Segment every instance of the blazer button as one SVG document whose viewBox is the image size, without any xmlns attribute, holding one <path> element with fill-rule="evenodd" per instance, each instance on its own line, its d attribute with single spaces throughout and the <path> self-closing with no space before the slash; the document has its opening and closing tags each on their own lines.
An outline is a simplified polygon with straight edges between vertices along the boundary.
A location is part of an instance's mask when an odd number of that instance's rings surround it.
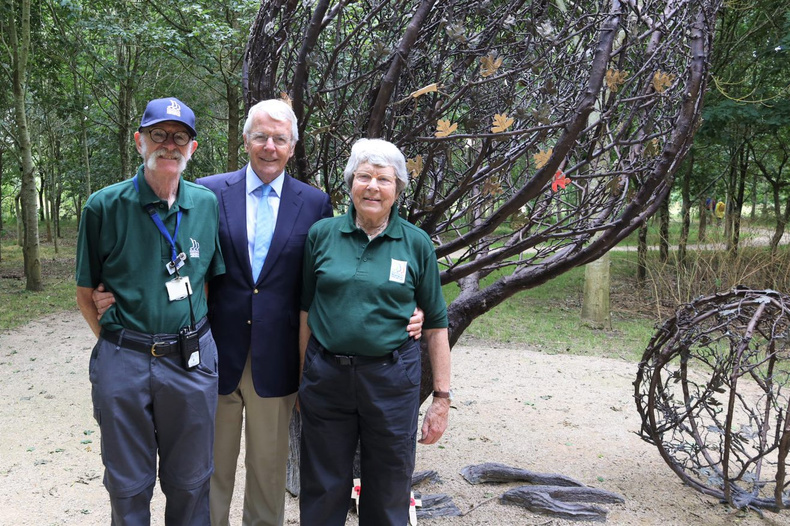
<svg viewBox="0 0 790 526">
<path fill-rule="evenodd" d="M 250 325 L 251 325 L 251 320 L 247 320 L 247 324 Z"/>
<path fill-rule="evenodd" d="M 257 288 L 253 290 L 254 294 L 258 294 L 258 292 L 259 292 Z"/>
</svg>

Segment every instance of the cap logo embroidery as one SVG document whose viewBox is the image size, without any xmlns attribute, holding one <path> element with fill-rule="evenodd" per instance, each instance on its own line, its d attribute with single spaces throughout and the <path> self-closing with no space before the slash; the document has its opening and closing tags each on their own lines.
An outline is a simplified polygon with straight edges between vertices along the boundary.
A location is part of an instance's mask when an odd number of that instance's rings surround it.
<svg viewBox="0 0 790 526">
<path fill-rule="evenodd" d="M 171 99 L 170 101 L 170 105 L 166 108 L 166 112 L 167 114 L 176 116 L 180 117 L 181 115 L 181 107 L 176 101 Z"/>
</svg>

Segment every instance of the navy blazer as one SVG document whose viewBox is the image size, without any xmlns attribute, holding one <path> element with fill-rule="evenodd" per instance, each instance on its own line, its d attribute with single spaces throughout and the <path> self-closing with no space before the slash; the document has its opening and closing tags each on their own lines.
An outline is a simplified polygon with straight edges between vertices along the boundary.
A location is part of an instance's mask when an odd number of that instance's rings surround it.
<svg viewBox="0 0 790 526">
<path fill-rule="evenodd" d="M 308 230 L 318 220 L 333 215 L 329 195 L 285 174 L 276 225 L 269 251 L 257 282 L 253 282 L 247 240 L 245 167 L 239 171 L 200 178 L 196 182 L 212 190 L 218 199 L 220 215 L 219 238 L 227 272 L 209 282 L 208 309 L 212 332 L 218 348 L 219 368 L 219 394 L 228 395 L 238 387 L 248 354 L 251 353 L 252 376 L 256 393 L 262 397 L 281 397 L 297 392 L 299 359 L 298 344 L 300 292 L 304 246 Z"/>
</svg>

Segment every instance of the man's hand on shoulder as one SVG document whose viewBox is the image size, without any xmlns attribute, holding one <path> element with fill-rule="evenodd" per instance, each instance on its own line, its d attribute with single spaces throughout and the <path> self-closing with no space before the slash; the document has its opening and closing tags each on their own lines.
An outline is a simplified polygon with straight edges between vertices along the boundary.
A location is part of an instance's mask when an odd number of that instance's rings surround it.
<svg viewBox="0 0 790 526">
<path fill-rule="evenodd" d="M 410 337 L 414 338 L 416 340 L 420 340 L 422 333 L 422 328 L 425 318 L 423 310 L 417 306 L 411 318 L 410 319 L 406 329 Z"/>
</svg>

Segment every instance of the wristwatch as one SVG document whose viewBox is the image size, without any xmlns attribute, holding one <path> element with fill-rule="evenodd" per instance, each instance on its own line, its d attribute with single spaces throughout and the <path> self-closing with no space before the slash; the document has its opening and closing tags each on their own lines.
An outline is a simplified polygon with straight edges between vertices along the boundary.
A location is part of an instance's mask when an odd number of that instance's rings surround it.
<svg viewBox="0 0 790 526">
<path fill-rule="evenodd" d="M 436 398 L 442 398 L 449 399 L 451 402 L 453 399 L 453 393 L 452 389 L 448 391 L 442 391 L 434 390 L 433 393 L 433 397 Z"/>
</svg>

